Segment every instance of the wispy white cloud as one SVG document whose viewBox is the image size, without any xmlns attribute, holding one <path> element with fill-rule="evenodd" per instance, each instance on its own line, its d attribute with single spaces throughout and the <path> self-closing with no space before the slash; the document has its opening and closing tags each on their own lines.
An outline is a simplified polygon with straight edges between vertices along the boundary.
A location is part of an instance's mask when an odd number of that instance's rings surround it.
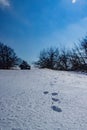
<svg viewBox="0 0 87 130">
<path fill-rule="evenodd" d="M 76 3 L 76 0 L 72 0 L 72 3 Z"/>
<path fill-rule="evenodd" d="M 0 6 L 6 7 L 10 7 L 10 3 L 9 0 L 0 0 Z"/>
</svg>

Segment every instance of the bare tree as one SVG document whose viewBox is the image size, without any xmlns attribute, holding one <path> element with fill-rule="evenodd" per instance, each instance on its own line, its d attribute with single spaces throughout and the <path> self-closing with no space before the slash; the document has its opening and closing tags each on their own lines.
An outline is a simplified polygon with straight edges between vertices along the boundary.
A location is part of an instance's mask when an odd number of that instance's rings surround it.
<svg viewBox="0 0 87 130">
<path fill-rule="evenodd" d="M 17 66 L 18 60 L 18 59 L 16 55 L 16 54 L 13 49 L 12 49 L 6 45 L 5 45 L 2 43 L 0 43 L 0 69 L 10 69 L 10 68 L 15 66 L 16 64 Z"/>
<path fill-rule="evenodd" d="M 57 65 L 57 69 L 60 70 L 68 70 L 69 68 L 69 55 L 68 50 L 62 49 L 60 52 L 59 56 L 58 54 Z"/>
<path fill-rule="evenodd" d="M 83 50 L 84 54 L 84 55 L 87 59 L 87 35 L 86 37 L 82 39 L 81 44 L 81 49 Z"/>
<path fill-rule="evenodd" d="M 56 52 L 57 54 L 57 49 L 53 49 L 52 47 L 46 50 L 45 49 L 40 52 L 39 60 L 35 63 L 39 68 L 45 68 L 54 69 L 56 61 L 57 56 Z"/>
<path fill-rule="evenodd" d="M 77 54 L 75 49 L 74 48 L 71 52 L 70 58 L 71 66 L 71 70 L 75 71 L 76 70 L 80 70 L 81 66 L 81 60 L 78 54 L 78 52 Z"/>
</svg>

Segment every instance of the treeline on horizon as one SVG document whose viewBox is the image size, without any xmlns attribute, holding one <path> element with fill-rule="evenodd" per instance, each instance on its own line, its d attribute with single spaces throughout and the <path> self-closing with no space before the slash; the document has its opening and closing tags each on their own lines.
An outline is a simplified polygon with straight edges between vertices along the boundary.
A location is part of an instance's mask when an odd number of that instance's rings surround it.
<svg viewBox="0 0 87 130">
<path fill-rule="evenodd" d="M 59 70 L 72 71 L 87 71 L 87 36 L 84 37 L 86 38 L 84 38 L 80 41 L 78 45 L 76 44 L 73 46 L 75 47 L 70 50 L 63 48 L 65 49 L 56 48 L 52 48 L 52 47 L 48 49 L 43 49 L 40 53 L 39 59 L 36 63 L 35 61 L 35 65 L 39 68 L 47 68 L 55 70 Z"/>
<path fill-rule="evenodd" d="M 19 67 L 18 70 L 19 68 L 22 69 L 29 69 L 32 67 L 26 62 L 28 61 L 23 60 L 17 56 L 13 49 L 6 45 L 0 42 L 0 69 L 17 69 L 17 67 Z"/>
<path fill-rule="evenodd" d="M 52 47 L 48 49 L 43 49 L 40 53 L 38 61 L 34 62 L 35 67 L 42 68 L 46 68 L 55 70 L 59 70 L 74 71 L 87 71 L 87 36 L 84 37 L 86 38 L 84 38 L 80 41 L 78 45 L 76 43 L 74 46 L 71 50 L 63 48 L 63 49 L 58 48 L 54 48 Z M 16 54 L 13 49 L 6 45 L 0 42 L 0 69 L 12 69 L 10 68 L 19 66 L 21 70 L 22 69 L 31 69 L 31 67 L 27 62 L 27 61 L 20 59 Z"/>
</svg>

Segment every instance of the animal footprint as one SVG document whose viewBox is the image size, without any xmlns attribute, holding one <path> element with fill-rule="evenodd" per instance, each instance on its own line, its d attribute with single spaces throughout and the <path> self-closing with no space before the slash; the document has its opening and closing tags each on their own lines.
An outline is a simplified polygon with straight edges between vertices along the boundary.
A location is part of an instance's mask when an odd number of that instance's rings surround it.
<svg viewBox="0 0 87 130">
<path fill-rule="evenodd" d="M 54 92 L 53 91 L 52 96 L 55 96 L 59 94 L 55 92 Z"/>
<path fill-rule="evenodd" d="M 47 91 L 42 92 L 45 94 L 46 94 L 50 93 Z"/>
<path fill-rule="evenodd" d="M 62 112 L 62 109 L 56 106 L 51 106 L 52 110 L 58 112 Z"/>
<path fill-rule="evenodd" d="M 56 102 L 60 100 L 59 99 L 53 98 L 51 99 Z"/>
</svg>

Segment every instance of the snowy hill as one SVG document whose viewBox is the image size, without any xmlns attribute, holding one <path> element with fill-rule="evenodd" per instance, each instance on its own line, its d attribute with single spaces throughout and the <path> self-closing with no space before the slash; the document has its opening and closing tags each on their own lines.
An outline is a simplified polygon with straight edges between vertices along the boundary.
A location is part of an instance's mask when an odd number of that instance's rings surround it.
<svg viewBox="0 0 87 130">
<path fill-rule="evenodd" d="M 87 95 L 87 76 L 82 74 L 78 74 L 70 72 L 56 71 L 45 69 L 46 70 L 40 69 L 35 69 L 27 71 L 15 70 L 0 70 L 0 130 L 86 130 L 87 128 L 87 101 L 86 103 Z"/>
</svg>

